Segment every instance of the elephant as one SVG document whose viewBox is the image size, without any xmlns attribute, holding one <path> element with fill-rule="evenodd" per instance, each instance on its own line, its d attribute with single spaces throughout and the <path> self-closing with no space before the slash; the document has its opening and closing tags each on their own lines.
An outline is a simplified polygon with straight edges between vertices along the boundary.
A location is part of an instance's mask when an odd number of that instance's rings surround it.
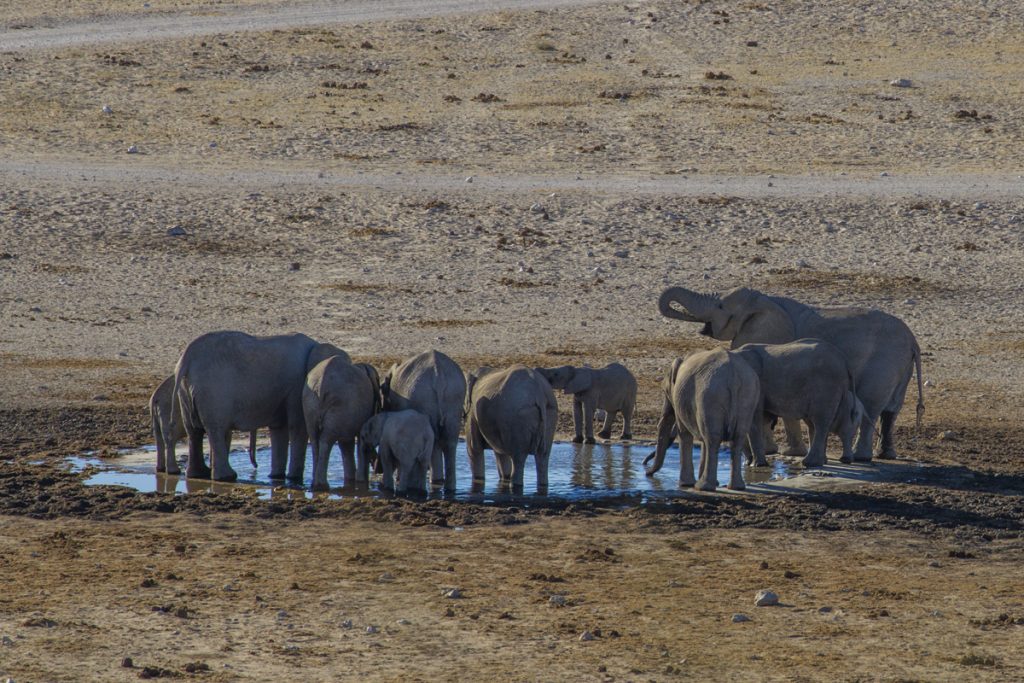
<svg viewBox="0 0 1024 683">
<path fill-rule="evenodd" d="M 313 463 L 312 489 L 317 490 L 329 489 L 327 477 L 329 454 L 334 444 L 338 443 L 341 451 L 345 486 L 368 481 L 368 461 L 362 442 L 356 460 L 355 441 L 363 424 L 380 410 L 380 397 L 377 371 L 369 364 L 352 364 L 347 357 L 333 356 L 314 366 L 307 375 L 302 392 L 301 401 L 307 432 L 312 445 Z"/>
<path fill-rule="evenodd" d="M 758 408 L 750 434 L 750 447 L 754 464 L 765 465 L 763 431 L 767 416 L 807 421 L 811 443 L 803 462 L 804 467 L 820 467 L 826 463 L 826 443 L 828 432 L 833 431 L 839 435 L 843 447 L 842 462 L 852 462 L 853 442 L 863 414 L 863 406 L 854 394 L 855 384 L 845 356 L 835 345 L 820 339 L 803 339 L 783 344 L 746 344 L 731 352 L 751 365 L 758 377 L 761 386 Z"/>
<path fill-rule="evenodd" d="M 348 359 L 348 354 L 334 345 L 321 343 L 303 334 L 297 334 L 259 337 L 236 331 L 218 331 L 201 335 L 188 344 L 178 362 L 175 374 L 174 393 L 180 402 L 182 419 L 189 439 L 188 477 L 211 477 L 218 481 L 234 481 L 237 475 L 228 462 L 228 446 L 232 429 L 249 431 L 266 426 L 271 429 L 271 479 L 282 479 L 287 475 L 287 479 L 302 481 L 308 436 L 302 409 L 302 391 L 308 371 L 328 357 L 337 356 Z M 211 455 L 209 468 L 202 460 L 202 437 L 209 435 Z"/>
<path fill-rule="evenodd" d="M 175 446 L 186 434 L 180 415 L 180 402 L 172 401 L 174 380 L 173 374 L 161 383 L 150 398 L 150 411 L 153 434 L 156 442 L 157 454 L 156 471 L 176 475 L 181 474 L 175 453 Z M 250 462 L 255 469 L 258 465 L 255 459 L 257 430 L 251 430 L 250 435 L 249 450 Z"/>
<path fill-rule="evenodd" d="M 917 426 L 919 430 L 924 410 L 920 348 L 914 335 L 905 323 L 897 317 L 877 310 L 854 307 L 814 308 L 785 297 L 770 296 L 749 288 L 737 288 L 723 295 L 698 293 L 681 287 L 669 287 L 661 293 L 658 304 L 662 316 L 690 322 L 704 322 L 700 334 L 729 342 L 734 349 L 748 343 L 780 344 L 804 338 L 818 338 L 834 344 L 847 357 L 858 396 L 864 408 L 859 437 L 853 456 L 855 460 L 869 462 L 872 458 L 872 439 L 877 421 L 881 417 L 881 443 L 878 458 L 896 458 L 893 435 L 895 421 L 902 407 L 910 380 L 916 368 L 918 389 Z M 790 448 L 786 454 L 803 454 L 806 450 L 800 437 L 799 423 L 792 420 L 785 420 Z"/>
<path fill-rule="evenodd" d="M 381 384 L 384 410 L 391 411 L 414 409 L 424 414 L 430 421 L 435 438 L 431 464 L 431 479 L 433 485 L 443 485 L 445 491 L 454 492 L 456 484 L 456 454 L 466 394 L 466 382 L 462 370 L 454 360 L 439 351 L 431 350 L 419 354 L 399 364 L 393 365 Z"/>
<path fill-rule="evenodd" d="M 549 383 L 553 389 L 561 389 L 564 393 L 573 395 L 573 411 L 575 434 L 573 442 L 595 443 L 593 424 L 596 410 L 604 411 L 603 427 L 597 435 L 605 439 L 611 438 L 611 426 L 616 413 L 621 413 L 624 422 L 620 438 L 624 440 L 631 439 L 631 422 L 636 403 L 637 385 L 636 379 L 628 369 L 619 363 L 612 363 L 602 368 L 578 367 L 567 365 L 551 368 L 535 368 Z"/>
<path fill-rule="evenodd" d="M 382 471 L 382 487 L 401 493 L 411 490 L 427 492 L 427 474 L 430 467 L 434 448 L 434 434 L 428 418 L 420 412 L 410 409 L 393 412 L 380 412 L 364 423 L 359 434 L 360 448 L 367 452 L 379 450 L 379 459 Z"/>
<path fill-rule="evenodd" d="M 662 415 L 659 421 L 656 450 L 644 460 L 647 475 L 652 476 L 662 467 L 667 450 L 677 432 L 680 440 L 680 486 L 694 485 L 697 490 L 713 491 L 717 489 L 718 450 L 722 441 L 731 441 L 731 474 L 729 488 L 742 491 L 745 487 L 742 474 L 743 456 L 742 451 L 756 417 L 760 391 L 760 384 L 755 370 L 737 354 L 721 348 L 692 354 L 684 360 L 676 358 L 662 384 L 664 399 Z M 692 450 L 695 437 L 702 443 L 698 481 L 694 479 Z"/>
<path fill-rule="evenodd" d="M 538 493 L 545 494 L 548 486 L 548 462 L 557 422 L 557 402 L 552 388 L 545 378 L 536 370 L 517 364 L 502 370 L 482 368 L 467 377 L 468 389 L 466 403 L 466 442 L 475 488 L 482 489 L 485 480 L 484 449 L 490 447 L 494 452 L 501 483 L 512 487 L 517 492 L 522 491 L 524 483 L 524 469 L 527 456 L 532 454 L 535 461 Z"/>
</svg>

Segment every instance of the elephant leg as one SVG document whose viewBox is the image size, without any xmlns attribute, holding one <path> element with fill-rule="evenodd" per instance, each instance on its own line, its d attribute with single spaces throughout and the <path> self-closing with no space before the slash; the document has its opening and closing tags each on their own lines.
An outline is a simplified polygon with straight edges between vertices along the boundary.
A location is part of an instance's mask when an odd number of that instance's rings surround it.
<svg viewBox="0 0 1024 683">
<path fill-rule="evenodd" d="M 597 436 L 599 436 L 603 439 L 610 439 L 611 437 L 612 426 L 616 412 L 613 410 L 606 411 L 601 430 L 598 432 Z"/>
<path fill-rule="evenodd" d="M 775 439 L 774 432 L 772 427 L 770 418 L 765 418 L 765 426 L 763 430 L 763 449 L 765 454 L 778 454 L 779 450 L 778 445 Z"/>
<path fill-rule="evenodd" d="M 856 462 L 871 462 L 872 458 L 873 441 L 875 428 L 875 424 L 879 417 L 878 413 L 874 412 L 869 413 L 865 406 L 865 412 L 860 427 L 860 432 L 852 459 Z"/>
<path fill-rule="evenodd" d="M 237 480 L 237 474 L 229 463 L 229 450 L 231 431 L 224 429 L 208 429 L 211 457 L 211 478 L 216 481 L 230 482 Z"/>
<path fill-rule="evenodd" d="M 757 414 L 752 421 L 747 443 L 744 445 L 750 456 L 748 463 L 752 464 L 756 467 L 762 467 L 770 465 L 765 456 L 765 436 L 770 430 L 770 419 Z"/>
<path fill-rule="evenodd" d="M 445 481 L 445 474 L 444 467 L 445 455 L 441 446 L 440 442 L 435 440 L 431 454 L 431 484 L 435 486 L 443 485 Z"/>
<path fill-rule="evenodd" d="M 513 491 L 520 494 L 524 488 L 524 482 L 525 466 L 527 454 L 517 454 L 514 456 L 505 456 L 508 460 L 512 468 L 511 477 L 511 483 Z"/>
<path fill-rule="evenodd" d="M 699 478 L 695 486 L 696 490 L 709 491 L 713 491 L 717 490 L 718 483 L 717 479 L 718 457 L 718 451 L 720 444 L 720 439 L 716 437 L 709 438 L 705 437 L 701 447 L 700 474 Z"/>
<path fill-rule="evenodd" d="M 270 427 L 271 445 L 271 466 L 269 476 L 270 479 L 284 479 L 287 461 L 288 447 L 288 432 L 287 428 L 281 427 Z"/>
<path fill-rule="evenodd" d="M 382 473 L 381 480 L 381 488 L 388 490 L 395 490 L 395 482 L 394 459 L 390 448 L 387 443 L 382 443 L 378 450 Z"/>
<path fill-rule="evenodd" d="M 468 424 L 466 439 L 467 453 L 471 468 L 474 490 L 476 490 L 478 484 L 481 489 L 485 481 L 484 442 L 478 426 L 475 421 L 471 419 Z"/>
<path fill-rule="evenodd" d="M 694 470 L 693 455 L 693 448 L 694 442 L 692 434 L 688 431 L 684 429 L 679 431 L 680 453 L 680 464 L 679 487 L 690 487 L 694 486 L 696 482 Z"/>
<path fill-rule="evenodd" d="M 822 420 L 820 417 L 809 421 L 809 433 L 811 444 L 807 454 L 802 461 L 803 467 L 823 467 L 826 463 L 826 450 L 828 431 L 827 427 L 828 423 L 828 419 Z"/>
<path fill-rule="evenodd" d="M 342 440 L 340 443 L 341 452 L 348 452 L 355 462 L 355 469 L 356 481 L 364 484 L 369 481 L 369 461 L 365 458 L 365 454 L 361 450 L 357 450 L 355 446 L 355 441 L 354 437 L 347 440 Z"/>
<path fill-rule="evenodd" d="M 329 456 L 332 448 L 332 444 L 325 433 L 312 436 L 313 464 L 313 471 L 312 490 L 329 490 L 328 478 Z"/>
<path fill-rule="evenodd" d="M 206 432 L 202 429 L 194 429 L 188 432 L 189 451 L 186 469 L 186 476 L 189 478 L 210 478 L 211 471 L 204 461 L 203 452 L 203 440 Z"/>
<path fill-rule="evenodd" d="M 293 423 L 289 428 L 289 455 L 287 479 L 293 481 L 301 482 L 304 477 L 305 464 L 307 455 L 308 435 L 304 422 L 300 419 L 297 423 Z"/>
<path fill-rule="evenodd" d="M 537 495 L 546 495 L 548 487 L 549 451 L 543 453 L 535 454 L 534 459 L 535 459 L 537 490 Z"/>
<path fill-rule="evenodd" d="M 508 454 L 495 450 L 495 458 L 500 482 L 507 484 L 510 482 L 514 473 L 513 460 Z"/>
<path fill-rule="evenodd" d="M 895 459 L 897 455 L 894 445 L 894 427 L 897 413 L 892 411 L 883 410 L 880 415 L 881 421 L 881 440 L 880 449 L 876 456 L 880 459 Z"/>
<path fill-rule="evenodd" d="M 805 456 L 807 453 L 807 447 L 803 439 L 800 420 L 790 419 L 783 419 L 785 427 L 787 444 L 782 454 L 788 456 Z"/>
<path fill-rule="evenodd" d="M 165 470 L 167 474 L 174 475 L 180 475 L 181 471 L 176 455 L 176 442 L 170 439 L 168 439 L 164 445 Z"/>
<path fill-rule="evenodd" d="M 748 433 L 741 430 L 736 433 L 733 439 L 730 443 L 730 452 L 731 460 L 729 489 L 738 491 L 747 489 L 746 488 L 743 478 L 743 470 L 744 462 L 743 448 L 746 444 L 748 440 Z"/>
<path fill-rule="evenodd" d="M 594 414 L 596 409 L 596 405 L 594 401 L 585 399 L 582 406 L 583 412 L 584 443 L 594 444 L 596 441 L 593 428 Z"/>
<path fill-rule="evenodd" d="M 574 443 L 583 443 L 583 404 L 581 400 L 574 397 L 573 402 L 573 417 L 575 434 L 573 440 Z"/>
<path fill-rule="evenodd" d="M 444 471 L 444 489 L 447 493 L 456 491 L 456 457 L 458 441 L 458 433 L 453 436 L 449 437 L 443 445 Z"/>
<path fill-rule="evenodd" d="M 154 417 L 153 424 L 153 434 L 155 439 L 157 452 L 156 463 L 156 472 L 161 473 L 166 471 L 166 448 L 164 436 L 157 423 L 157 421 Z"/>
<path fill-rule="evenodd" d="M 619 438 L 623 440 L 628 440 L 632 439 L 631 426 L 632 418 L 634 410 L 634 405 L 629 405 L 622 411 L 623 421 L 623 428 Z"/>
</svg>

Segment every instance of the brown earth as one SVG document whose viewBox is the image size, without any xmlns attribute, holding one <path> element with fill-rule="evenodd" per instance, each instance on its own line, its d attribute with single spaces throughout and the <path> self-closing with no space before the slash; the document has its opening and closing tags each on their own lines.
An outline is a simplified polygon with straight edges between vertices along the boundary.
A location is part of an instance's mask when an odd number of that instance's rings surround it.
<svg viewBox="0 0 1024 683">
<path fill-rule="evenodd" d="M 842 0 L 770 3 L 653 2 L 277 28 L 271 11 L 289 3 L 153 2 L 157 13 L 253 12 L 255 31 L 126 42 L 8 50 L 0 54 L 0 565 L 0 675 L 23 681 L 131 680 L 155 676 L 231 681 L 274 676 L 288 680 L 574 680 L 1007 681 L 1024 679 L 1024 598 L 1022 594 L 1024 334 L 1021 145 L 1022 10 L 1019 3 L 909 2 L 897 9 Z M 660 407 L 658 378 L 675 356 L 711 345 L 692 326 L 659 319 L 653 301 L 668 283 L 719 291 L 744 284 L 813 303 L 873 305 L 906 319 L 924 348 L 927 411 L 920 435 L 908 413 L 898 423 L 899 462 L 875 464 L 883 482 L 778 494 L 693 494 L 642 507 L 631 497 L 491 506 L 440 500 L 309 499 L 287 492 L 262 501 L 240 489 L 176 496 L 83 485 L 62 459 L 90 448 L 104 457 L 150 440 L 144 404 L 190 338 L 229 327 L 264 334 L 302 330 L 383 367 L 427 346 L 445 350 L 464 366 L 624 361 L 640 379 L 638 435 L 651 437 Z M 114 30 L 142 20 L 137 2 L 47 2 L 4 6 L 0 39 L 97 17 Z M 754 608 L 754 593 L 767 587 L 779 593 L 782 606 Z M 560 431 L 570 430 L 568 403 L 562 403 Z"/>
</svg>

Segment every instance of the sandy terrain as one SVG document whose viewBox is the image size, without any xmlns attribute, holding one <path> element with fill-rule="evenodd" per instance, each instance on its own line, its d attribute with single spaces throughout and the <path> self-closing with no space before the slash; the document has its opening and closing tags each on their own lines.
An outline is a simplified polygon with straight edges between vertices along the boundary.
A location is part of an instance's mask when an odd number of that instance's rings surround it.
<svg viewBox="0 0 1024 683">
<path fill-rule="evenodd" d="M 868 2 L 585 3 L 542 10 L 495 2 L 466 15 L 467 3 L 133 3 L 0 3 L 0 544 L 0 674 L 21 681 L 129 680 L 159 674 L 227 681 L 257 678 L 452 680 L 1012 680 L 1024 678 L 1022 374 L 1024 351 L 1022 94 L 1024 12 L 1018 3 L 909 2 L 888 10 Z M 382 366 L 426 347 L 440 348 L 464 365 L 624 361 L 641 380 L 637 435 L 651 437 L 660 404 L 656 382 L 673 357 L 709 345 L 694 326 L 660 319 L 653 302 L 669 283 L 720 291 L 744 284 L 813 303 L 874 305 L 906 319 L 924 350 L 927 414 L 916 439 L 910 413 L 900 418 L 897 444 L 905 459 L 927 465 L 912 479 L 788 495 L 693 495 L 641 510 L 623 502 L 502 507 L 435 501 L 256 499 L 236 491 L 174 497 L 81 485 L 60 457 L 88 448 L 107 452 L 148 441 L 144 402 L 189 340 L 210 329 L 310 333 Z M 754 592 L 778 591 L 783 607 L 754 608 Z"/>
</svg>

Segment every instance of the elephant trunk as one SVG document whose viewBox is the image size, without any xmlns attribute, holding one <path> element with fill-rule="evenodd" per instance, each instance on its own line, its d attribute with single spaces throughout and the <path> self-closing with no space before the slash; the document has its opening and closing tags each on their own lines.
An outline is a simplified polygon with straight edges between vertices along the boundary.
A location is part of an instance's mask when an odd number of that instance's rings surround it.
<svg viewBox="0 0 1024 683">
<path fill-rule="evenodd" d="M 720 299 L 717 295 L 699 293 L 680 287 L 671 287 L 664 290 L 659 298 L 658 304 L 661 315 L 689 322 L 709 322 L 712 310 L 718 307 Z M 673 308 L 672 303 L 678 304 L 682 309 Z"/>
</svg>

